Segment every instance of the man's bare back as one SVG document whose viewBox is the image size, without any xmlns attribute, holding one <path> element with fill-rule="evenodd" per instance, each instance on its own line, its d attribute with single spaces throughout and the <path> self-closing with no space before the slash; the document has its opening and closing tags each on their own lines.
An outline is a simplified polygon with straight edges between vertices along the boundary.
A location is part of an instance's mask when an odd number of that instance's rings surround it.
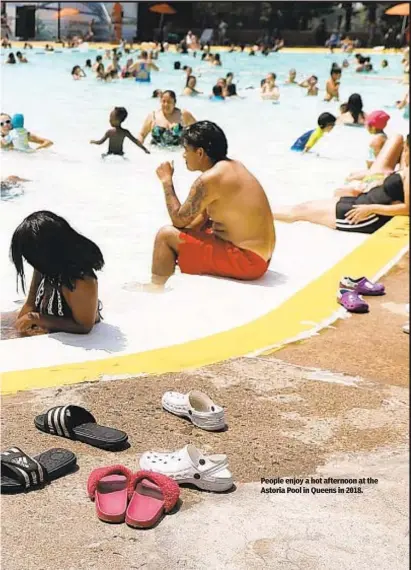
<svg viewBox="0 0 411 570">
<path fill-rule="evenodd" d="M 235 245 L 240 248 L 252 251 L 267 261 L 271 258 L 275 244 L 275 234 L 270 206 L 266 195 L 260 183 L 246 168 L 242 163 L 232 160 L 223 160 L 216 164 L 199 178 L 206 188 L 211 200 L 205 211 L 212 222 L 213 233 L 218 237 Z"/>
<path fill-rule="evenodd" d="M 227 157 L 228 144 L 224 132 L 214 122 L 200 121 L 186 128 L 183 136 L 184 152 L 183 156 L 188 170 L 202 173 L 193 184 L 184 203 L 179 201 L 173 182 L 174 164 L 166 161 L 155 170 L 162 185 L 168 211 L 172 225 L 161 228 L 157 233 L 154 246 L 151 283 L 142 285 L 131 283 L 125 287 L 130 290 L 161 291 L 177 265 L 182 273 L 197 275 L 210 275 L 248 281 L 259 279 L 267 272 L 275 245 L 275 235 L 272 215 L 266 194 L 257 179 L 240 163 Z"/>
</svg>

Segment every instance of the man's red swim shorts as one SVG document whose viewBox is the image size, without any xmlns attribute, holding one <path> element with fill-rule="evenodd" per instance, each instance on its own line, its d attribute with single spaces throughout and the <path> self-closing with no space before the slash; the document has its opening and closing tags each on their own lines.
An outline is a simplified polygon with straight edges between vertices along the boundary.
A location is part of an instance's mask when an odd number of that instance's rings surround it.
<svg viewBox="0 0 411 570">
<path fill-rule="evenodd" d="M 270 264 L 254 252 L 238 248 L 230 242 L 225 241 L 217 237 L 209 230 L 203 231 L 191 231 L 187 233 L 181 232 L 179 237 L 182 242 L 179 246 L 178 264 L 182 273 L 197 275 L 212 275 L 242 280 L 254 280 L 264 276 Z"/>
</svg>

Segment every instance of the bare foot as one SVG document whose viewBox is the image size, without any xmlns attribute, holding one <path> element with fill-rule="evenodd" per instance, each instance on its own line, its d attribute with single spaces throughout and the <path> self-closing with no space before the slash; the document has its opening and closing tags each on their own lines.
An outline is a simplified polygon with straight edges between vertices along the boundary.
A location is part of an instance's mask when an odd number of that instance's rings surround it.
<svg viewBox="0 0 411 570">
<path fill-rule="evenodd" d="M 147 283 L 129 282 L 131 283 L 126 283 L 123 287 L 124 290 L 131 292 L 135 292 L 158 293 L 162 293 L 166 292 L 165 286 L 151 283 Z"/>
</svg>

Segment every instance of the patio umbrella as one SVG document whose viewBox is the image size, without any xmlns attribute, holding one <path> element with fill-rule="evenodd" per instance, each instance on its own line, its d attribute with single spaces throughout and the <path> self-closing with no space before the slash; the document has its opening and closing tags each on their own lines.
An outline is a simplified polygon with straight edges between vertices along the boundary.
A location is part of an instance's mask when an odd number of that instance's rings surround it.
<svg viewBox="0 0 411 570">
<path fill-rule="evenodd" d="M 409 3 L 402 3 L 392 7 L 385 11 L 386 16 L 387 15 L 398 16 L 409 16 L 410 12 L 410 7 Z"/>
<path fill-rule="evenodd" d="M 53 17 L 55 19 L 66 18 L 77 15 L 79 14 L 79 10 L 74 8 L 63 8 L 58 10 L 57 10 Z"/>
<path fill-rule="evenodd" d="M 58 41 L 60 41 L 61 37 L 61 28 L 60 21 L 61 23 L 61 18 L 68 18 L 75 15 L 79 14 L 79 10 L 74 8 L 62 8 L 61 10 L 61 4 L 59 1 L 58 6 L 57 12 L 53 15 L 53 19 L 57 19 L 57 33 Z"/>
<path fill-rule="evenodd" d="M 401 31 L 401 36 L 403 36 L 405 32 L 406 28 L 407 17 L 409 17 L 410 11 L 410 7 L 409 3 L 402 3 L 396 5 L 385 11 L 386 16 L 387 15 L 396 16 L 403 16 L 403 19 Z"/>
<path fill-rule="evenodd" d="M 160 14 L 160 18 L 159 27 L 161 30 L 163 22 L 164 18 L 164 15 L 172 15 L 176 13 L 176 10 L 170 6 L 171 5 L 164 3 L 160 3 L 162 4 L 157 4 L 149 8 L 150 11 L 154 13 Z"/>
</svg>

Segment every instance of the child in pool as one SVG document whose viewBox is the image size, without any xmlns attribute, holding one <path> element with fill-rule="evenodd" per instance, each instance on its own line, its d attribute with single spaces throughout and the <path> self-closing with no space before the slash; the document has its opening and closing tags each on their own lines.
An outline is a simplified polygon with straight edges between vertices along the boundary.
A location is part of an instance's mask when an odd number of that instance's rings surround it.
<svg viewBox="0 0 411 570">
<path fill-rule="evenodd" d="M 111 127 L 99 141 L 91 140 L 89 144 L 94 144 L 101 145 L 109 138 L 109 145 L 108 152 L 102 155 L 103 158 L 109 155 L 117 155 L 122 156 L 124 155 L 123 148 L 124 139 L 128 138 L 146 153 L 150 155 L 150 153 L 143 144 L 138 141 L 128 130 L 123 128 L 121 125 L 128 116 L 127 110 L 123 107 L 115 107 L 111 113 L 109 119 Z"/>
<path fill-rule="evenodd" d="M 297 71 L 294 69 L 290 69 L 289 72 L 287 80 L 286 79 L 285 84 L 289 84 L 290 85 L 295 84 L 293 85 L 298 85 L 298 82 L 296 81 Z"/>
<path fill-rule="evenodd" d="M 381 110 L 377 110 L 367 115 L 365 124 L 367 129 L 370 134 L 374 135 L 371 140 L 369 146 L 369 155 L 367 161 L 367 167 L 369 170 L 382 149 L 387 139 L 387 136 L 384 130 L 390 118 L 388 114 Z"/>
<path fill-rule="evenodd" d="M 28 139 L 29 135 L 28 131 L 24 127 L 24 116 L 21 114 L 17 114 L 12 117 L 12 129 L 9 134 L 4 138 L 5 142 L 13 144 L 13 149 L 23 152 L 34 152 L 34 149 L 30 148 Z"/>
<path fill-rule="evenodd" d="M 341 73 L 342 75 L 341 69 L 335 67 L 331 69 L 330 77 L 326 83 L 326 92 L 324 100 L 327 101 L 331 101 L 332 99 L 339 100 L 339 87 L 341 79 Z"/>
<path fill-rule="evenodd" d="M 324 134 L 330 132 L 334 128 L 336 121 L 336 117 L 327 112 L 321 114 L 318 118 L 318 124 L 317 128 L 312 130 L 308 131 L 299 137 L 292 146 L 291 150 L 304 153 L 309 151 L 318 141 Z"/>
<path fill-rule="evenodd" d="M 305 93 L 309 96 L 317 96 L 319 91 L 317 84 L 318 82 L 318 77 L 313 75 L 311 76 L 300 83 L 298 85 L 307 89 L 307 93 Z"/>
<path fill-rule="evenodd" d="M 210 100 L 213 101 L 224 101 L 225 99 L 222 88 L 220 85 L 215 85 L 212 89 L 212 93 L 214 93 L 210 96 Z"/>
</svg>

